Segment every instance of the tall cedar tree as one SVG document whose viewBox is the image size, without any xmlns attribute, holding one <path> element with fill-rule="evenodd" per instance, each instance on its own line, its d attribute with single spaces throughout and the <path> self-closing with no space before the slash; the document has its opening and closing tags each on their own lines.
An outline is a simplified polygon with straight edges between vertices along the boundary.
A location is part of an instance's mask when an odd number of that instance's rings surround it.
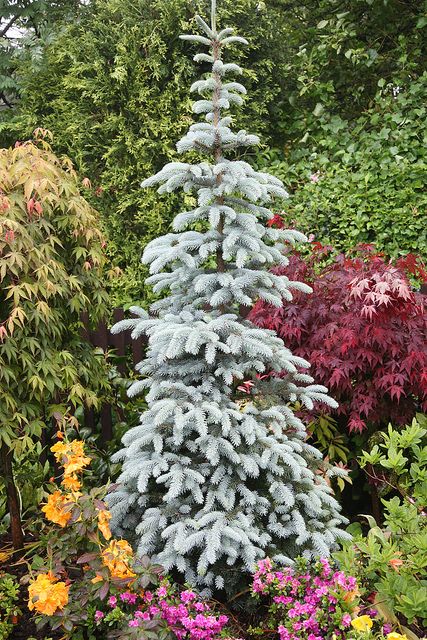
<svg viewBox="0 0 427 640">
<path fill-rule="evenodd" d="M 287 265 L 283 243 L 304 239 L 300 233 L 266 227 L 263 223 L 274 215 L 267 207 L 274 196 L 286 197 L 282 183 L 268 174 L 256 172 L 246 162 L 225 157 L 259 142 L 256 136 L 230 130 L 231 118 L 222 114 L 233 104 L 242 105 L 245 87 L 224 77 L 243 72 L 237 65 L 223 62 L 222 53 L 226 46 L 246 44 L 245 39 L 232 35 L 232 29 L 216 30 L 216 4 L 213 0 L 211 27 L 197 15 L 195 20 L 205 35 L 181 36 L 187 40 L 208 46 L 209 53 L 196 54 L 195 60 L 212 66 L 212 72 L 191 87 L 203 97 L 192 105 L 195 113 L 205 115 L 205 123 L 194 124 L 177 145 L 178 153 L 198 152 L 207 158 L 198 164 L 172 162 L 143 183 L 143 187 L 160 184 L 159 194 L 180 189 L 195 196 L 195 208 L 175 216 L 174 231 L 148 244 L 142 257 L 152 274 L 147 281 L 157 293 L 167 291 L 166 297 L 152 306 L 154 318 L 135 306 L 136 319 L 120 322 L 114 330 L 132 329 L 134 339 L 146 333 L 149 338 L 148 358 L 137 367 L 143 379 L 131 385 L 131 396 L 147 389 L 148 409 L 141 416 L 140 425 L 128 431 L 116 460 L 124 462 L 118 487 L 109 500 L 116 532 L 135 538 L 139 553 L 153 555 L 168 571 L 175 567 L 192 584 L 215 589 L 229 588 L 267 554 L 288 565 L 299 553 L 309 557 L 328 555 L 338 539 L 346 535 L 338 528 L 345 521 L 326 481 L 317 472 L 322 461 L 320 453 L 306 442 L 305 426 L 294 414 L 287 404 L 298 400 L 309 409 L 317 400 L 335 406 L 324 387 L 312 384 L 313 379 L 302 371 L 310 364 L 294 355 L 272 331 L 258 328 L 239 315 L 240 305 L 250 305 L 259 298 L 280 307 L 283 299 L 291 300 L 291 289 L 309 292 L 307 286 L 268 272 L 273 264 Z M 237 387 L 241 381 L 270 371 L 285 371 L 285 377 L 265 380 L 271 402 L 262 406 L 239 403 Z"/>
</svg>

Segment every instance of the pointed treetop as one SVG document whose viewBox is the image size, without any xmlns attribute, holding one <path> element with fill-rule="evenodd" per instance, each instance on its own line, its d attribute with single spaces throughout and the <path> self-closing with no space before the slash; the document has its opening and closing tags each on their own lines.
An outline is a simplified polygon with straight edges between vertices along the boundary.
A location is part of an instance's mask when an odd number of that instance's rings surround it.
<svg viewBox="0 0 427 640">
<path fill-rule="evenodd" d="M 211 0 L 211 27 L 213 32 L 215 33 L 216 31 L 216 0 Z"/>
</svg>

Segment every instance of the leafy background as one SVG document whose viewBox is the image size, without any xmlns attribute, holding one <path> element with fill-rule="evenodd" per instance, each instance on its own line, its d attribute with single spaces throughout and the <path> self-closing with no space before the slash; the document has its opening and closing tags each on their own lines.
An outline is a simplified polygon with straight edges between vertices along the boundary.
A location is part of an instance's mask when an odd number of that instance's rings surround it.
<svg viewBox="0 0 427 640">
<path fill-rule="evenodd" d="M 282 0 L 223 0 L 220 4 L 220 23 L 233 25 L 251 41 L 243 53 L 237 50 L 232 55 L 244 64 L 249 96 L 245 109 L 236 114 L 237 124 L 261 135 L 264 143 L 253 160 L 284 180 L 293 198 L 283 204 L 286 213 L 300 228 L 344 250 L 360 242 L 373 242 L 388 254 L 397 255 L 413 250 L 426 255 L 425 202 L 425 126 L 426 63 L 422 48 L 427 22 L 426 3 L 395 0 L 329 0 L 297 2 Z M 146 301 L 152 295 L 143 288 L 144 268 L 138 263 L 143 248 L 150 239 L 166 231 L 177 204 L 175 197 L 141 191 L 139 182 L 176 156 L 174 142 L 187 128 L 191 118 L 188 88 L 199 70 L 191 59 L 192 47 L 177 38 L 189 28 L 195 10 L 206 13 L 209 3 L 204 0 L 97 0 L 86 5 L 57 4 L 52 14 L 48 3 L 31 3 L 42 27 L 33 30 L 32 40 L 21 44 L 8 66 L 14 85 L 14 107 L 1 110 L 0 133 L 5 144 L 29 137 L 36 126 L 42 125 L 53 132 L 55 151 L 70 155 L 82 178 L 88 175 L 93 183 L 91 201 L 101 213 L 111 261 L 125 273 L 113 284 L 114 302 Z M 318 172 L 319 182 L 311 182 L 309 176 Z"/>
</svg>

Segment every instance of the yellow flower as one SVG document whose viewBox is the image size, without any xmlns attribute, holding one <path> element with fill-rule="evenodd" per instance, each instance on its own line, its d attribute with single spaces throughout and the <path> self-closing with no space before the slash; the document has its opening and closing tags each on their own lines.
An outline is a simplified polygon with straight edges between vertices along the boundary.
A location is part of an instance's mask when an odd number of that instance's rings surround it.
<svg viewBox="0 0 427 640">
<path fill-rule="evenodd" d="M 98 574 L 97 573 L 95 577 L 91 579 L 91 583 L 95 584 L 103 580 L 103 577 L 100 575 Z"/>
<path fill-rule="evenodd" d="M 62 457 L 67 451 L 69 447 L 69 446 L 66 442 L 60 441 L 51 447 L 51 451 L 54 453 L 56 461 L 61 462 Z"/>
<path fill-rule="evenodd" d="M 6 551 L 2 551 L 1 553 L 0 551 L 0 564 L 1 564 L 9 560 L 12 555 L 13 552 Z"/>
<path fill-rule="evenodd" d="M 388 640 L 408 640 L 406 635 L 403 635 L 396 632 L 392 632 L 386 635 L 387 639 Z"/>
<path fill-rule="evenodd" d="M 47 519 L 63 527 L 66 526 L 71 517 L 71 513 L 65 509 L 65 505 L 70 502 L 69 497 L 61 493 L 61 491 L 55 491 L 53 494 L 49 495 L 46 505 L 41 508 L 42 512 L 44 512 Z"/>
<path fill-rule="evenodd" d="M 62 609 L 68 602 L 68 597 L 69 587 L 63 582 L 58 582 L 56 577 L 49 573 L 47 574 L 39 574 L 36 580 L 31 583 L 28 588 L 29 596 L 28 606 L 30 610 L 34 609 L 38 612 L 49 616 L 53 615 L 58 609 Z"/>
<path fill-rule="evenodd" d="M 77 491 L 81 488 L 82 484 L 74 474 L 70 475 L 65 475 L 61 483 L 64 487 L 71 490 L 72 491 Z"/>
<path fill-rule="evenodd" d="M 112 540 L 102 553 L 103 562 L 109 569 L 112 577 L 120 579 L 132 578 L 136 576 L 131 570 L 129 565 L 133 559 L 133 554 L 132 549 L 127 541 L 123 540 Z"/>
<path fill-rule="evenodd" d="M 109 525 L 109 521 L 111 518 L 111 513 L 107 510 L 101 510 L 98 515 L 98 527 L 101 532 L 106 540 L 111 540 L 112 534 Z"/>
<path fill-rule="evenodd" d="M 353 619 L 351 622 L 352 627 L 358 631 L 362 632 L 367 631 L 371 629 L 373 625 L 373 622 L 371 618 L 367 615 L 363 615 Z"/>
</svg>

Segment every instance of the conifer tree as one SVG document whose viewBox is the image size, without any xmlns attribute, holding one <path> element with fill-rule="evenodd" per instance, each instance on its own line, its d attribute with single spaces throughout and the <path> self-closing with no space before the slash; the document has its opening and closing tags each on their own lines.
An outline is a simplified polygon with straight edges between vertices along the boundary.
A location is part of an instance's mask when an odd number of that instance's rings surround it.
<svg viewBox="0 0 427 640">
<path fill-rule="evenodd" d="M 310 292 L 307 286 L 269 272 L 272 265 L 286 265 L 285 244 L 305 239 L 299 232 L 269 228 L 265 223 L 274 216 L 269 206 L 274 197 L 287 197 L 280 180 L 254 170 L 248 163 L 236 158 L 236 153 L 260 142 L 245 131 L 233 132 L 227 110 L 233 105 L 242 105 L 245 88 L 227 76 L 243 72 L 237 65 L 223 61 L 222 54 L 229 44 L 243 45 L 247 42 L 227 29 L 217 32 L 215 0 L 212 0 L 211 26 L 197 15 L 195 20 L 204 34 L 181 37 L 208 47 L 208 53 L 197 53 L 194 60 L 211 66 L 211 72 L 190 88 L 202 96 L 193 104 L 193 112 L 205 115 L 205 121 L 193 125 L 177 145 L 178 153 L 195 152 L 204 157 L 200 163 L 172 162 L 143 183 L 143 187 L 159 185 L 159 194 L 180 189 L 195 196 L 195 209 L 178 214 L 174 220 L 174 231 L 151 242 L 144 251 L 143 261 L 151 267 L 147 283 L 166 296 L 153 305 L 151 317 L 142 308 L 131 308 L 137 318 L 120 322 L 113 330 L 131 329 L 133 339 L 145 334 L 150 338 L 146 359 L 136 367 L 142 378 L 130 387 L 131 396 L 147 390 L 147 407 L 138 426 L 128 431 L 123 438 L 124 448 L 115 456 L 123 465 L 118 487 L 109 498 L 116 532 L 134 539 L 139 553 L 152 555 L 168 570 L 175 569 L 196 586 L 221 589 L 234 576 L 253 569 L 256 561 L 267 554 L 288 565 L 299 553 L 309 557 L 328 555 L 338 538 L 345 536 L 339 527 L 345 521 L 327 483 L 319 473 L 321 454 L 306 442 L 306 428 L 290 407 L 297 401 L 311 409 L 314 400 L 332 404 L 325 387 L 315 385 L 305 370 L 310 364 L 291 353 L 273 331 L 258 328 L 239 315 L 240 305 L 252 305 L 258 298 L 277 306 L 290 299 L 292 288 Z M 241 403 L 237 386 L 252 378 L 260 401 Z"/>
</svg>

